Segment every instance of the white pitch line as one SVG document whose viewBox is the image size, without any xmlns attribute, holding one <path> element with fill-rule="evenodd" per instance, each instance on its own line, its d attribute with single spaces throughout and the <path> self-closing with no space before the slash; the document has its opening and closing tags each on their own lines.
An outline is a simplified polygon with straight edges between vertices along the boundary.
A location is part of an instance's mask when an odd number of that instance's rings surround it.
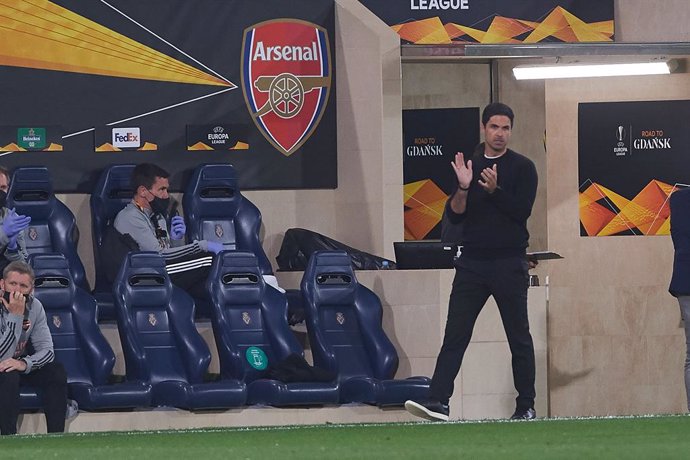
<svg viewBox="0 0 690 460">
<path fill-rule="evenodd" d="M 233 89 L 237 87 L 231 81 L 212 69 L 207 66 L 176 46 L 174 45 L 157 34 L 132 18 L 123 12 L 114 7 L 104 0 L 99 0 L 104 4 L 123 16 L 152 35 L 179 52 L 226 82 L 231 85 L 232 85 Z"/>
</svg>

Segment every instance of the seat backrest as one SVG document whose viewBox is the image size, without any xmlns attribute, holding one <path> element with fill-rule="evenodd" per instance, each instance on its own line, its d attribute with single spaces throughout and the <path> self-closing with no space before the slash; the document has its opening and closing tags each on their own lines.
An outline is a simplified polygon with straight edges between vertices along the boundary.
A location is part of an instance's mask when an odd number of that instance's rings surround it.
<svg viewBox="0 0 690 460">
<path fill-rule="evenodd" d="M 56 360 L 64 365 L 69 383 L 77 382 L 98 385 L 106 384 L 115 363 L 115 355 L 96 323 L 96 301 L 90 294 L 74 284 L 67 260 L 62 254 L 39 254 L 30 256 L 30 261 L 35 273 L 35 296 L 43 305 L 46 315 L 47 323 L 52 335 Z"/>
<path fill-rule="evenodd" d="M 242 195 L 239 189 L 237 175 L 233 166 L 229 164 L 206 164 L 196 167 L 183 196 L 183 206 L 187 227 L 187 236 L 192 239 L 205 240 L 223 243 L 226 248 L 252 252 L 257 256 L 261 274 L 272 274 L 272 267 L 261 245 L 259 234 L 261 226 L 261 214 L 257 207 Z"/>
<path fill-rule="evenodd" d="M 264 369 L 281 361 L 291 354 L 303 354 L 303 350 L 289 327 L 287 320 L 287 301 L 284 294 L 265 284 L 259 268 L 257 258 L 253 253 L 245 251 L 225 251 L 215 259 L 209 278 L 209 283 L 213 306 L 212 320 L 215 338 L 220 358 L 221 374 L 224 378 L 234 378 L 249 382 L 261 377 Z"/>
<path fill-rule="evenodd" d="M 77 250 L 79 235 L 75 217 L 68 207 L 55 197 L 48 169 L 44 167 L 21 167 L 14 170 L 8 194 L 7 206 L 15 209 L 17 213 L 30 216 L 32 220 L 24 235 L 27 252 L 31 254 L 56 253 L 62 254 L 66 257 L 75 284 L 88 291 L 89 288 L 83 264 L 78 255 Z"/>
<path fill-rule="evenodd" d="M 344 251 L 317 251 L 310 259 L 301 284 L 305 306 L 305 316 L 315 365 L 323 367 L 338 373 L 340 379 L 365 376 L 380 379 L 391 379 L 397 370 L 398 360 L 397 352 L 382 328 L 382 309 L 380 301 L 376 295 L 358 282 L 353 271 L 350 256 Z"/>
<path fill-rule="evenodd" d="M 172 285 L 166 271 L 164 259 L 156 252 L 133 252 L 128 254 L 119 272 L 114 286 L 115 304 L 119 331 L 126 364 L 128 378 L 154 384 L 164 381 L 182 381 L 194 384 L 202 382 L 211 358 L 208 347 L 196 329 L 193 321 L 194 303 L 191 297 L 182 290 Z"/>
<path fill-rule="evenodd" d="M 103 170 L 90 197 L 90 206 L 92 218 L 92 237 L 96 278 L 95 291 L 102 292 L 109 292 L 112 288 L 112 283 L 108 282 L 108 278 L 104 272 L 102 249 L 103 244 L 108 227 L 112 226 L 117 213 L 127 205 L 132 199 L 134 192 L 130 185 L 131 174 L 135 164 L 120 164 L 111 166 Z"/>
</svg>

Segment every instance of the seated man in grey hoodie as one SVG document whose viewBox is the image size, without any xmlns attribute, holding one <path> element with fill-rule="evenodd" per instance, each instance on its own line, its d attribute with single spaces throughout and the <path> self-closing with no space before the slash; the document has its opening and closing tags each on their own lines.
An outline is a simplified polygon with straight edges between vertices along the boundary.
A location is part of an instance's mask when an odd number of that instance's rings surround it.
<svg viewBox="0 0 690 460">
<path fill-rule="evenodd" d="M 16 434 L 20 402 L 19 392 L 20 384 L 40 388 L 48 433 L 64 431 L 67 402 L 67 386 L 65 370 L 62 365 L 54 360 L 53 344 L 44 309 L 40 301 L 33 297 L 34 273 L 29 265 L 21 261 L 13 261 L 5 267 L 0 285 L 0 356 L 0 434 L 5 435 Z"/>
<path fill-rule="evenodd" d="M 128 234 L 137 244 L 140 251 L 157 251 L 165 258 L 167 270 L 172 282 L 187 291 L 195 298 L 208 298 L 205 288 L 205 282 L 212 260 L 212 255 L 223 250 L 223 244 L 203 240 L 186 243 L 186 227 L 183 218 L 174 212 L 170 215 L 169 173 L 157 165 L 149 163 L 143 163 L 136 166 L 132 172 L 131 183 L 134 193 L 132 201 L 116 215 L 114 228 L 122 235 Z"/>
</svg>

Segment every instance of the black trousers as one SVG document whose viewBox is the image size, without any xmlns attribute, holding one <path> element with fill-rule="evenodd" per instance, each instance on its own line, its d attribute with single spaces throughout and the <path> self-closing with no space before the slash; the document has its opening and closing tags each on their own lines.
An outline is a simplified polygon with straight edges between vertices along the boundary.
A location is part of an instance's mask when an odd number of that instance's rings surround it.
<svg viewBox="0 0 690 460">
<path fill-rule="evenodd" d="M 67 401 L 67 392 L 66 373 L 61 363 L 52 362 L 28 374 L 22 374 L 16 371 L 0 373 L 0 434 L 4 435 L 17 434 L 17 423 L 20 407 L 19 386 L 30 386 L 40 389 L 47 426 L 48 433 L 64 432 Z"/>
<path fill-rule="evenodd" d="M 447 403 L 453 392 L 455 379 L 460 369 L 465 352 L 469 344 L 477 318 L 489 296 L 493 296 L 497 304 L 512 355 L 512 368 L 515 387 L 518 393 L 516 405 L 521 409 L 534 407 L 535 389 L 535 360 L 533 343 L 529 328 L 527 310 L 527 293 L 529 282 L 528 265 L 525 257 L 515 257 L 487 260 L 470 259 L 462 256 L 456 263 L 456 272 L 450 297 L 448 313 L 443 343 L 437 361 L 431 385 L 430 394 L 432 399 Z"/>
<path fill-rule="evenodd" d="M 192 270 L 171 274 L 170 277 L 172 283 L 189 293 L 193 298 L 202 299 L 210 299 L 209 294 L 206 289 L 206 282 L 210 271 L 210 267 L 201 267 Z"/>
<path fill-rule="evenodd" d="M 184 290 L 193 297 L 199 299 L 209 299 L 210 297 L 206 289 L 206 282 L 211 269 L 210 265 L 213 254 L 209 253 L 198 253 L 187 256 L 166 260 L 167 269 L 172 283 Z M 208 262 L 202 265 L 203 261 Z"/>
</svg>

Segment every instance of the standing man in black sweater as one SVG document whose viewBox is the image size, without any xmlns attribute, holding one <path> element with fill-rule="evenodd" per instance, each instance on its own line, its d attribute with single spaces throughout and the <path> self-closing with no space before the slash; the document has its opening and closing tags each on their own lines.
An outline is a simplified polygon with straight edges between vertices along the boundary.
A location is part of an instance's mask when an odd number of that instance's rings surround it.
<svg viewBox="0 0 690 460">
<path fill-rule="evenodd" d="M 512 133 L 514 115 L 511 108 L 502 103 L 491 103 L 482 112 L 482 126 L 485 142 L 479 145 L 472 158 L 466 162 L 462 153 L 457 153 L 452 166 L 458 179 L 458 188 L 447 202 L 445 211 L 453 224 L 463 223 L 461 256 L 456 262 L 456 272 L 450 297 L 445 335 L 432 380 L 429 401 L 407 401 L 405 407 L 411 414 L 431 420 L 448 420 L 449 412 L 448 402 L 477 318 L 489 296 L 493 296 L 498 306 L 512 355 L 512 367 L 515 387 L 518 393 L 515 412 L 510 419 L 534 419 L 535 377 L 535 358 L 532 338 L 529 329 L 527 309 L 527 294 L 529 279 L 526 252 L 529 235 L 526 224 L 535 199 L 538 179 L 536 169 L 532 161 L 507 147 Z"/>
</svg>

